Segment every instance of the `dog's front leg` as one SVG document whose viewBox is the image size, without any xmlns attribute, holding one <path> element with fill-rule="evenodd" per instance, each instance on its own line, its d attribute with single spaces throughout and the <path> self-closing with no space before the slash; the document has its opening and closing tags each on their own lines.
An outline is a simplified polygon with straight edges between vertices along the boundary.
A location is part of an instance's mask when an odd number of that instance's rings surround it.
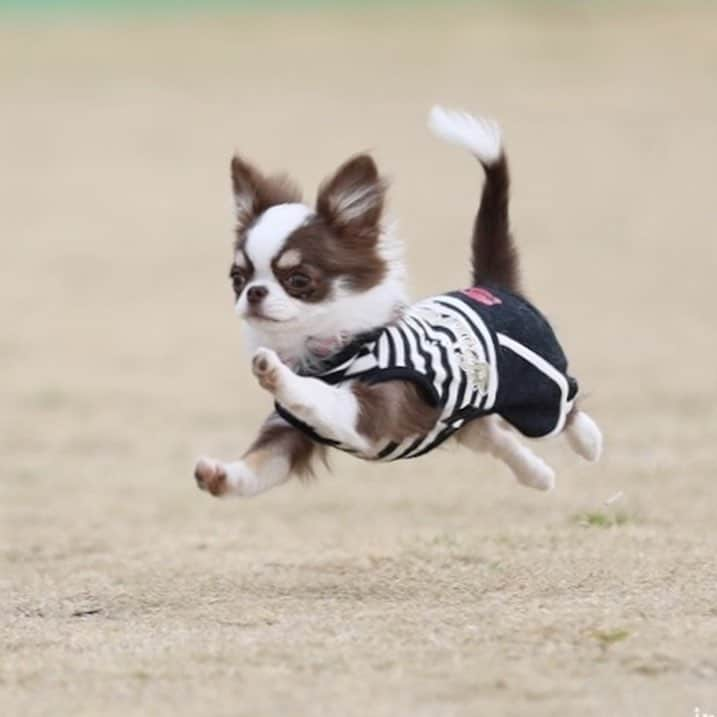
<svg viewBox="0 0 717 717">
<path fill-rule="evenodd" d="M 342 444 L 358 452 L 366 452 L 371 443 L 357 430 L 361 411 L 359 401 L 349 385 L 331 386 L 316 378 L 299 376 L 283 363 L 274 351 L 260 347 L 255 353 L 252 362 L 252 369 L 262 387 L 274 395 L 278 403 L 299 419 L 313 428 L 324 437 Z"/>
<path fill-rule="evenodd" d="M 195 468 L 195 478 L 199 487 L 217 497 L 232 495 L 250 497 L 267 491 L 285 482 L 293 475 L 303 476 L 312 473 L 311 462 L 317 452 L 324 449 L 274 413 L 263 425 L 257 438 L 250 448 L 240 460 L 226 463 L 212 458 L 199 458 Z"/>
</svg>

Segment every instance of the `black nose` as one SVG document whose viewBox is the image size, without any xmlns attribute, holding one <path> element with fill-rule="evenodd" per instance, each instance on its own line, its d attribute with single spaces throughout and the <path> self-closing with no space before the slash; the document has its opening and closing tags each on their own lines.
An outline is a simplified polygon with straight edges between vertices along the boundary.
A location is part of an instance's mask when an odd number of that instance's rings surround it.
<svg viewBox="0 0 717 717">
<path fill-rule="evenodd" d="M 268 291 L 266 287 L 259 285 L 248 287 L 247 294 L 247 299 L 250 304 L 257 304 L 267 295 Z"/>
</svg>

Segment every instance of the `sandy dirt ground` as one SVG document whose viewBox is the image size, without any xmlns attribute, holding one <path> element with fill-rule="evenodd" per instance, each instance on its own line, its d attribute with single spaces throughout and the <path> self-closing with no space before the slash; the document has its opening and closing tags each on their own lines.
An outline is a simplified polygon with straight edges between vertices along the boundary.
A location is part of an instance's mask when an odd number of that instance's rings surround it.
<svg viewBox="0 0 717 717">
<path fill-rule="evenodd" d="M 0 713 L 4 715 L 661 715 L 677 717 L 717 711 L 716 373 L 714 168 L 717 164 L 717 10 L 595 10 L 584 4 L 558 10 L 469 10 L 251 16 L 4 26 L 0 29 L 1 373 Z M 597 466 L 582 465 L 560 439 L 537 448 L 558 470 L 558 488 L 547 496 L 517 486 L 499 463 L 454 448 L 386 467 L 337 456 L 312 486 L 292 483 L 253 501 L 217 501 L 197 491 L 191 476 L 194 457 L 203 452 L 232 459 L 245 448 L 270 404 L 251 379 L 227 279 L 232 226 L 227 176 L 228 156 L 236 147 L 268 169 L 290 168 L 309 190 L 351 152 L 370 148 L 390 178 L 415 296 L 462 286 L 467 278 L 467 238 L 481 178 L 468 157 L 431 139 L 425 128 L 425 112 L 437 100 L 499 116 L 505 129 L 515 177 L 513 215 L 530 294 L 554 320 L 606 438 L 606 459 Z"/>
</svg>

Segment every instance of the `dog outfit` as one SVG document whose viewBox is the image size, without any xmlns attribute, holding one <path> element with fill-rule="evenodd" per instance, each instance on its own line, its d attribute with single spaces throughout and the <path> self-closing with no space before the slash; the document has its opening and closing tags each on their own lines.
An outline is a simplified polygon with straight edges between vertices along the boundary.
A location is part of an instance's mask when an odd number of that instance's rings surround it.
<svg viewBox="0 0 717 717">
<path fill-rule="evenodd" d="M 301 372 L 333 385 L 359 380 L 370 384 L 393 380 L 409 380 L 417 386 L 428 403 L 441 408 L 440 416 L 431 431 L 424 435 L 410 437 L 401 443 L 387 441 L 370 454 L 360 454 L 349 447 L 320 435 L 314 428 L 299 420 L 280 404 L 276 405 L 277 412 L 287 421 L 315 440 L 355 454 L 365 459 L 386 461 L 420 456 L 433 449 L 470 421 L 491 414 L 499 415 L 525 436 L 533 438 L 557 434 L 563 429 L 568 412 L 577 393 L 577 382 L 567 374 L 567 359 L 548 321 L 536 308 L 523 298 L 497 287 L 483 286 L 444 294 L 423 300 L 407 308 L 396 322 L 359 336 L 313 371 Z"/>
</svg>

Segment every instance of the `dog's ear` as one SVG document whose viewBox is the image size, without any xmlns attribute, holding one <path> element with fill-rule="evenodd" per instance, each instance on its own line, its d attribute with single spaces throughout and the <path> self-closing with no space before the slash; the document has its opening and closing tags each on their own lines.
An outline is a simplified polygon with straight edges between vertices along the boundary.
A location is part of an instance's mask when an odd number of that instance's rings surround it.
<svg viewBox="0 0 717 717">
<path fill-rule="evenodd" d="M 375 233 L 382 215 L 386 190 L 386 183 L 380 176 L 373 159 L 368 154 L 360 154 L 349 159 L 330 177 L 323 182 L 319 190 L 317 201 L 317 212 L 331 225 L 338 230 L 344 231 Z"/>
<path fill-rule="evenodd" d="M 231 162 L 231 173 L 237 220 L 240 226 L 248 225 L 258 212 L 258 189 L 264 179 L 257 169 L 237 155 L 234 155 Z"/>
<path fill-rule="evenodd" d="M 247 225 L 257 216 L 270 207 L 275 205 L 301 201 L 301 193 L 297 186 L 287 177 L 283 175 L 275 175 L 266 177 L 252 165 L 237 155 L 234 155 L 231 162 L 231 173 L 237 220 L 240 228 Z"/>
</svg>

